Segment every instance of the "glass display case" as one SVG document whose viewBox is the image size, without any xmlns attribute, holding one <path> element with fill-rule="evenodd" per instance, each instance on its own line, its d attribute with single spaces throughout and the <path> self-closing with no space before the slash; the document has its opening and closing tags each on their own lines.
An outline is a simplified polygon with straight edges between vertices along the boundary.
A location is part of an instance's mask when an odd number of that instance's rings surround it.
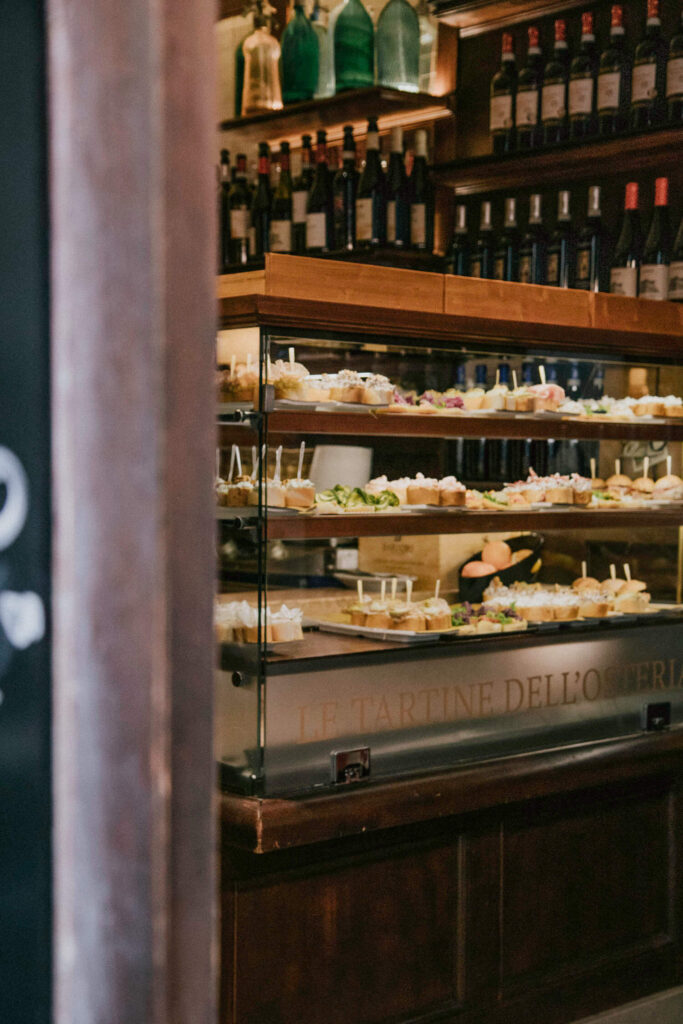
<svg viewBox="0 0 683 1024">
<path fill-rule="evenodd" d="M 681 316 L 676 306 L 640 318 L 641 301 L 374 268 L 269 256 L 264 273 L 233 277 L 222 303 L 218 344 L 216 753 L 224 788 L 265 796 L 301 794 L 559 746 L 591 744 L 679 722 L 683 713 L 683 621 L 680 528 L 683 523 Z"/>
</svg>

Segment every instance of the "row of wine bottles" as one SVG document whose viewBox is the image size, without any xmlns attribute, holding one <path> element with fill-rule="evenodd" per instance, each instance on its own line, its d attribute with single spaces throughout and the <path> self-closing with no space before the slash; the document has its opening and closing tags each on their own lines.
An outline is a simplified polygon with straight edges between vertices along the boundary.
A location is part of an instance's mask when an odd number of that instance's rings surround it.
<svg viewBox="0 0 683 1024">
<path fill-rule="evenodd" d="M 414 159 L 408 175 L 403 150 L 403 131 L 399 126 L 391 132 L 391 155 L 386 173 L 381 164 L 377 120 L 368 120 L 365 164 L 360 174 L 356 165 L 356 148 L 352 126 L 345 126 L 341 167 L 333 175 L 329 169 L 325 130 L 318 130 L 314 162 L 310 135 L 303 135 L 300 173 L 291 177 L 289 143 L 281 142 L 276 187 L 271 187 L 269 146 L 262 142 L 259 147 L 258 181 L 253 189 L 248 184 L 246 155 L 238 154 L 234 182 L 225 161 L 221 162 L 222 178 L 219 190 L 219 273 L 269 252 L 320 254 L 337 251 L 348 252 L 386 245 L 429 252 L 433 250 L 434 196 L 427 161 L 427 132 L 423 129 L 416 130 Z"/>
<path fill-rule="evenodd" d="M 426 1 L 417 9 L 406 0 L 389 0 L 382 9 L 375 27 L 361 0 L 342 0 L 329 15 L 317 0 L 309 18 L 304 0 L 294 0 L 293 13 L 278 43 L 271 31 L 270 8 L 266 0 L 255 0 L 254 29 L 239 45 L 236 56 L 236 92 L 237 114 L 250 115 L 280 109 L 285 104 L 326 97 L 344 90 L 372 86 L 375 81 L 375 63 L 378 84 L 417 93 L 421 85 L 429 87 L 435 56 L 436 35 Z"/>
<path fill-rule="evenodd" d="M 567 40 L 567 21 L 561 17 L 554 22 L 554 51 L 544 63 L 537 26 L 528 27 L 528 47 L 526 65 L 517 72 L 513 35 L 508 32 L 503 33 L 501 68 L 491 79 L 489 124 L 494 153 L 502 154 L 558 144 L 568 139 L 578 140 L 596 135 L 609 136 L 628 130 L 646 130 L 663 124 L 683 124 L 683 25 L 667 44 L 661 32 L 660 0 L 647 0 L 647 21 L 643 36 L 632 54 L 627 50 L 622 4 L 611 6 L 610 38 L 602 52 L 598 49 L 594 29 L 594 14 L 590 10 L 581 14 L 581 38 L 579 51 L 571 58 Z"/>
<path fill-rule="evenodd" d="M 454 238 L 451 252 L 452 272 L 461 275 L 596 291 L 609 291 L 614 294 L 658 300 L 683 301 L 683 218 L 672 245 L 668 203 L 668 178 L 660 177 L 655 182 L 654 209 L 646 235 L 642 230 L 639 209 L 639 187 L 636 181 L 626 185 L 623 219 L 615 245 L 602 220 L 600 186 L 589 186 L 586 220 L 578 231 L 574 230 L 570 211 L 571 193 L 565 189 L 558 192 L 556 225 L 550 234 L 545 228 L 541 194 L 531 194 L 527 230 L 522 236 L 518 227 L 516 197 L 509 197 L 504 200 L 504 225 L 502 234 L 496 238 L 492 222 L 492 205 L 490 201 L 482 201 L 479 231 L 474 244 L 470 246 L 466 205 L 457 203 Z"/>
</svg>

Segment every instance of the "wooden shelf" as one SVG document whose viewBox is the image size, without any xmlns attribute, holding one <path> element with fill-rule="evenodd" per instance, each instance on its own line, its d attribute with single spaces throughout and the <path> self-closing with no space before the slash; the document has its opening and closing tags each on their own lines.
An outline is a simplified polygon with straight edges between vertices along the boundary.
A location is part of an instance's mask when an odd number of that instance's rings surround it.
<svg viewBox="0 0 683 1024">
<path fill-rule="evenodd" d="M 307 101 L 286 106 L 280 111 L 231 119 L 221 123 L 220 130 L 225 133 L 232 133 L 246 144 L 266 141 L 273 145 L 286 140 L 294 147 L 299 147 L 301 134 L 323 128 L 328 132 L 328 144 L 336 144 L 343 139 L 343 125 L 352 124 L 356 138 L 366 135 L 368 117 L 375 116 L 380 119 L 380 130 L 385 131 L 396 125 L 413 126 L 425 124 L 452 115 L 453 94 L 437 97 L 422 93 L 411 93 L 380 86 L 347 91 L 326 99 Z"/>
<path fill-rule="evenodd" d="M 432 0 L 430 5 L 441 22 L 459 29 L 461 37 L 465 38 L 525 21 L 532 17 L 542 17 L 554 13 L 561 13 L 583 4 L 583 0 Z"/>
<path fill-rule="evenodd" d="M 554 439 L 648 441 L 683 441 L 683 418 L 629 422 L 614 422 L 600 419 L 580 420 L 575 417 L 562 418 L 551 416 L 496 413 L 476 416 L 464 414 L 460 416 L 343 412 L 276 411 L 268 415 L 267 427 L 269 436 L 289 434 L 382 437 L 451 438 L 465 437 L 488 438 Z M 240 443 L 244 438 L 244 424 L 222 424 L 219 429 L 221 443 Z"/>
<path fill-rule="evenodd" d="M 683 505 L 636 509 L 585 509 L 574 506 L 558 506 L 542 509 L 529 508 L 512 511 L 435 510 L 422 512 L 370 513 L 327 515 L 292 513 L 267 517 L 267 539 L 328 539 L 334 537 L 399 536 L 468 533 L 485 533 L 491 531 L 567 530 L 617 528 L 677 527 L 683 525 Z M 229 520 L 229 509 L 220 508 L 220 518 Z M 241 525 L 249 525 L 249 518 L 239 517 Z M 255 513 L 253 520 L 255 526 L 257 521 Z"/>
<path fill-rule="evenodd" d="M 520 155 L 502 156 L 491 155 L 437 165 L 433 170 L 440 183 L 453 188 L 462 195 L 524 187 L 561 186 L 570 181 L 584 181 L 597 176 L 601 177 L 625 174 L 636 175 L 641 172 L 655 169 L 661 174 L 679 167 L 683 148 L 683 128 L 677 127 L 589 142 L 568 143 L 549 150 L 539 150 Z"/>
</svg>

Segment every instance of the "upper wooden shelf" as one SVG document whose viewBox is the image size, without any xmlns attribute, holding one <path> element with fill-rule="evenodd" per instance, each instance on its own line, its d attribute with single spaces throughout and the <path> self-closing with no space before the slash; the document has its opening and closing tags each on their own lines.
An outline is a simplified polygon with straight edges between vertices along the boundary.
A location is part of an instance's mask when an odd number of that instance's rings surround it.
<svg viewBox="0 0 683 1024">
<path fill-rule="evenodd" d="M 459 29 L 463 38 L 505 27 L 527 20 L 532 17 L 539 17 L 558 12 L 562 12 L 583 5 L 584 0 L 432 0 L 430 5 L 440 21 Z"/>
<path fill-rule="evenodd" d="M 434 169 L 440 183 L 454 188 L 461 195 L 515 188 L 548 185 L 563 187 L 565 182 L 623 174 L 625 169 L 632 175 L 654 169 L 663 174 L 680 166 L 683 149 L 683 128 L 677 127 L 589 142 L 568 143 L 549 150 L 537 150 L 522 155 L 500 156 L 489 155 L 437 165 Z"/>
<path fill-rule="evenodd" d="M 368 117 L 373 116 L 380 118 L 380 130 L 385 131 L 397 125 L 415 126 L 431 122 L 450 115 L 453 107 L 453 93 L 438 97 L 423 93 L 411 93 L 380 86 L 343 92 L 327 99 L 307 101 L 286 106 L 280 111 L 231 119 L 221 123 L 220 131 L 233 133 L 241 142 L 254 144 L 263 141 L 273 145 L 286 140 L 293 147 L 299 147 L 302 132 L 313 133 L 320 127 L 328 131 L 327 143 L 336 144 L 342 141 L 344 124 L 352 124 L 356 138 L 366 135 Z"/>
<path fill-rule="evenodd" d="M 358 337 L 410 338 L 415 345 L 454 348 L 462 344 L 496 345 L 530 351 L 586 353 L 672 361 L 683 357 L 683 306 L 580 291 L 486 280 L 313 258 L 268 254 L 264 270 L 222 276 L 218 280 L 219 315 L 223 327 L 259 325 L 305 337 L 307 332 L 331 331 Z"/>
</svg>

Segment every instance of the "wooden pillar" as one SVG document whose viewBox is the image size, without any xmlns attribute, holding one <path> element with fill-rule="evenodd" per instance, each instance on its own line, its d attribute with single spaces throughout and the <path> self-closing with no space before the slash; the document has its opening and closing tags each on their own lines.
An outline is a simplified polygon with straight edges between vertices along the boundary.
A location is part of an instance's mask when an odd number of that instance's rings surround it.
<svg viewBox="0 0 683 1024">
<path fill-rule="evenodd" d="M 48 0 L 51 202 L 54 537 L 55 1019 L 58 1024 L 207 1024 L 214 1021 L 214 917 L 211 600 L 213 575 L 212 490 L 212 354 L 214 331 L 213 6 L 210 0 L 126 0 Z"/>
</svg>

